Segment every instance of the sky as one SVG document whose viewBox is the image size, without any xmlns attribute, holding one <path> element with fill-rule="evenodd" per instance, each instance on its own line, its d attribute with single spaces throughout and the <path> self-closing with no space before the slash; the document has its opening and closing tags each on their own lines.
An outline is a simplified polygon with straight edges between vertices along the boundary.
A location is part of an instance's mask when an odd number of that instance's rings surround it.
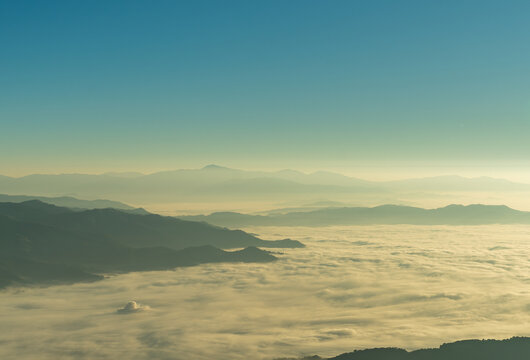
<svg viewBox="0 0 530 360">
<path fill-rule="evenodd" d="M 17 176 L 32 173 L 131 171 L 151 172 L 157 170 L 204 166 L 211 163 L 240 168 L 261 169 L 340 170 L 351 175 L 389 176 L 393 173 L 469 173 L 515 177 L 524 172 L 530 180 L 530 38 L 530 2 L 526 1 L 296 1 L 17 1 L 0 1 L 0 174 Z"/>
</svg>

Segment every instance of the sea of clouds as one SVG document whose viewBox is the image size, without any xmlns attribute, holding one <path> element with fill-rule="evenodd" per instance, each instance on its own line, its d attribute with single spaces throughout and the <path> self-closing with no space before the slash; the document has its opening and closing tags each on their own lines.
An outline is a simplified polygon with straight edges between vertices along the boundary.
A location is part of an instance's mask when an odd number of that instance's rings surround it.
<svg viewBox="0 0 530 360">
<path fill-rule="evenodd" d="M 314 354 L 329 356 L 360 348 L 383 346 L 397 346 L 411 349 L 430 346 L 465 338 L 505 338 L 517 335 L 530 336 L 530 226 L 402 226 L 367 226 L 313 228 L 293 227 L 257 227 L 246 229 L 266 239 L 291 238 L 303 241 L 308 248 L 278 250 L 279 262 L 264 264 L 213 264 L 166 271 L 115 275 L 96 283 L 34 288 L 7 289 L 0 292 L 0 359 L 184 359 L 188 360 L 217 359 L 267 359 Z"/>
</svg>

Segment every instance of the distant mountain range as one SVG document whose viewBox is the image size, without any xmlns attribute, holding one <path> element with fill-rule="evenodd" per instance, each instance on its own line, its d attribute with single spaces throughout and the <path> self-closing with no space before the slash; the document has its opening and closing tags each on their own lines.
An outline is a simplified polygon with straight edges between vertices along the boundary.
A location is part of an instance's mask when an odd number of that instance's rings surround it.
<svg viewBox="0 0 530 360">
<path fill-rule="evenodd" d="M 487 191 L 530 191 L 530 185 L 485 177 L 475 178 L 467 178 L 456 176 L 446 176 L 418 179 L 381 182 L 367 181 L 330 172 L 321 171 L 308 174 L 292 170 L 285 170 L 273 172 L 236 170 L 215 165 L 210 165 L 200 169 L 188 169 L 159 172 L 147 175 L 136 173 L 110 173 L 99 175 L 73 174 L 46 175 L 38 174 L 15 178 L 0 176 L 0 192 L 8 194 L 40 194 L 46 196 L 73 196 L 85 198 L 105 197 L 136 204 L 161 202 L 250 200 L 255 199 L 272 199 L 280 201 L 327 199 L 338 200 L 345 197 L 352 199 L 361 194 L 375 194 L 393 196 L 397 193 L 410 192 L 416 193 L 458 191 L 474 192 Z"/>
<path fill-rule="evenodd" d="M 65 282 L 88 281 L 100 279 L 102 273 L 165 269 L 214 262 L 260 262 L 275 261 L 275 256 L 256 247 L 303 247 L 301 243 L 293 240 L 267 241 L 238 230 L 229 230 L 202 223 L 192 222 L 151 214 L 145 215 L 133 214 L 114 209 L 101 209 L 77 211 L 33 200 L 20 203 L 0 203 L 0 287 L 18 283 L 25 284 L 48 282 Z M 238 251 L 223 251 L 229 248 L 246 248 Z"/>
<path fill-rule="evenodd" d="M 474 225 L 497 224 L 530 224 L 530 212 L 518 211 L 502 205 L 483 205 L 477 204 L 468 206 L 458 205 L 450 205 L 442 208 L 432 209 L 426 209 L 414 207 L 394 205 L 385 205 L 374 207 L 336 207 L 326 208 L 309 211 L 298 211 L 282 213 L 273 213 L 269 215 L 252 215 L 233 212 L 217 212 L 209 215 L 179 216 L 182 220 L 201 221 L 220 226 L 232 227 L 255 226 L 314 226 L 347 225 L 403 224 L 422 225 Z"/>
<path fill-rule="evenodd" d="M 397 348 L 379 348 L 359 350 L 334 357 L 326 360 L 498 360 L 502 359 L 507 360 L 525 360 L 530 359 L 530 337 L 512 337 L 514 338 L 503 340 L 466 340 L 443 344 L 439 348 L 427 349 L 422 349 L 409 352 L 403 349 Z M 298 360 L 325 360 L 316 356 L 302 358 Z M 295 360 L 293 359 L 276 359 L 279 360 Z"/>
</svg>

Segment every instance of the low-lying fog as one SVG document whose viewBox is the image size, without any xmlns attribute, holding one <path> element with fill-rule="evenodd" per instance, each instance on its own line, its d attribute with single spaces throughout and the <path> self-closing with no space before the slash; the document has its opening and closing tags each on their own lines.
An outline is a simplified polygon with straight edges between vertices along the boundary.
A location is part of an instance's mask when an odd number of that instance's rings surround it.
<svg viewBox="0 0 530 360">
<path fill-rule="evenodd" d="M 263 227 L 246 229 L 267 239 L 290 237 L 304 242 L 308 248 L 283 250 L 279 262 L 266 264 L 217 264 L 178 269 L 174 271 L 135 273 L 116 276 L 96 283 L 26 289 L 10 289 L 0 292 L 0 358 L 5 359 L 229 359 L 263 359 L 310 354 L 329 356 L 359 348 L 382 346 L 397 346 L 412 349 L 465 338 L 503 338 L 530 333 L 530 226 L 429 227 L 417 226 L 378 226 L 374 227 L 282 228 Z"/>
</svg>

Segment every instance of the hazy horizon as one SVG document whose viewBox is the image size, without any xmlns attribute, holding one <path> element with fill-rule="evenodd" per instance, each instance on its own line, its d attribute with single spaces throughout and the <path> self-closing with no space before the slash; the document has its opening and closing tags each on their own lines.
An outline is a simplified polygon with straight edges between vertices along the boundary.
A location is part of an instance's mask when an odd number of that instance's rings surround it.
<svg viewBox="0 0 530 360">
<path fill-rule="evenodd" d="M 504 166 L 504 171 L 497 171 L 491 168 L 484 168 L 479 166 L 469 167 L 463 166 L 453 167 L 449 166 L 439 167 L 415 166 L 411 167 L 396 165 L 390 167 L 364 166 L 359 166 L 351 168 L 333 167 L 316 168 L 278 167 L 244 168 L 214 163 L 202 163 L 195 166 L 185 167 L 177 167 L 154 169 L 102 169 L 96 170 L 78 169 L 48 170 L 43 172 L 26 170 L 25 172 L 2 172 L 0 176 L 19 178 L 32 175 L 112 175 L 122 176 L 150 175 L 162 172 L 169 172 L 183 170 L 198 170 L 212 166 L 235 170 L 271 172 L 292 171 L 299 172 L 307 175 L 320 172 L 328 172 L 362 180 L 377 182 L 381 182 L 414 179 L 456 176 L 466 178 L 485 178 L 500 179 L 530 184 L 530 170 L 519 171 L 515 168 Z"/>
</svg>

